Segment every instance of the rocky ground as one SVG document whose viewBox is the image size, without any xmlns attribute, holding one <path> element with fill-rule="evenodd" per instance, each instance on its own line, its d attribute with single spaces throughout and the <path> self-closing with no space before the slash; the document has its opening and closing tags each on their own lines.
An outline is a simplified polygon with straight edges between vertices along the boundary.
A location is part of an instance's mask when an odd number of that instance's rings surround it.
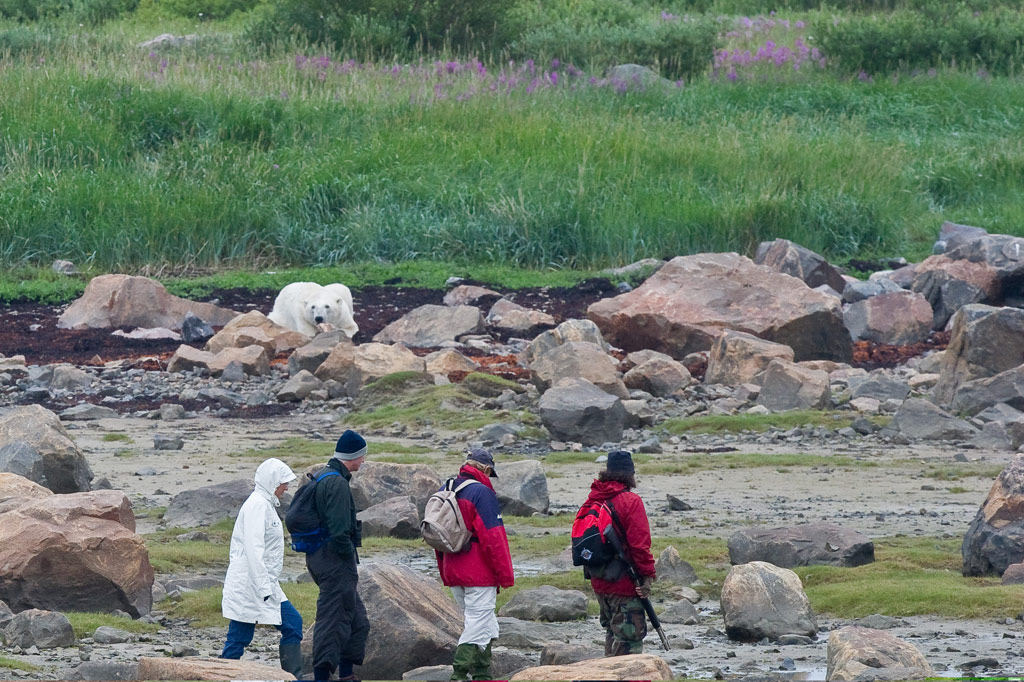
<svg viewBox="0 0 1024 682">
<path fill-rule="evenodd" d="M 278 405 L 270 396 L 284 378 L 283 365 L 267 377 L 246 377 L 234 382 L 158 372 L 179 342 L 128 340 L 98 331 L 67 332 L 55 329 L 59 308 L 17 304 L 0 312 L 0 354 L 24 354 L 29 365 L 71 361 L 96 376 L 105 388 L 83 399 L 111 407 L 121 416 L 65 424 L 99 479 L 128 494 L 139 515 L 139 533 L 156 530 L 158 520 L 140 515 L 147 510 L 166 506 L 175 493 L 251 475 L 261 456 L 238 457 L 241 453 L 272 448 L 291 438 L 322 439 L 325 459 L 351 405 L 343 399 Z M 901 444 L 873 435 L 865 436 L 816 427 L 760 434 L 666 436 L 655 427 L 629 430 L 623 445 L 633 448 L 657 438 L 651 457 L 654 462 L 731 453 L 806 454 L 870 461 L 874 467 L 845 466 L 731 468 L 724 464 L 689 473 L 640 476 L 638 491 L 647 504 L 655 536 L 724 537 L 747 525 L 781 526 L 824 520 L 855 528 L 872 538 L 902 535 L 962 537 L 992 482 L 991 473 L 1011 459 L 1012 452 L 967 448 L 960 444 Z M 791 679 L 824 679 L 826 631 L 812 645 L 740 644 L 725 639 L 717 602 L 699 602 L 700 624 L 665 626 L 674 650 L 663 655 L 677 676 L 763 678 L 777 673 Z M 1018 641 L 1024 637 L 1022 621 L 958 621 L 915 617 L 884 622 L 893 634 L 918 646 L 941 676 L 960 676 L 959 665 L 982 658 L 995 658 L 996 666 L 985 674 L 1024 672 Z M 120 661 L 190 649 L 204 655 L 219 653 L 223 631 L 191 628 L 186 622 L 166 621 L 160 633 L 122 644 L 85 643 L 75 647 L 38 652 L 7 649 L 2 654 L 40 666 L 48 679 L 67 677 L 83 659 Z M 356 292 L 360 340 L 367 339 L 413 306 L 440 302 L 441 292 L 384 289 Z M 516 302 L 551 313 L 558 320 L 581 317 L 588 304 L 611 293 L 607 285 L 589 284 L 568 291 L 540 290 L 516 293 Z M 571 511 L 584 499 L 597 463 L 545 464 L 552 511 Z M 398 435 L 393 430 L 366 433 L 372 449 L 391 443 L 431 447 L 439 461 L 480 438 L 478 431 L 411 430 Z M 584 621 L 551 625 L 568 642 L 591 645 L 603 639 L 595 617 Z M 217 292 L 220 304 L 240 310 L 270 310 L 273 293 L 246 296 L 239 292 Z M 166 395 L 178 397 L 189 390 L 188 418 L 167 422 L 150 417 Z M 927 468 L 965 464 L 987 473 L 958 480 L 955 485 L 924 476 Z M 518 559 L 516 569 L 523 576 L 563 567 L 565 560 L 553 556 Z M 261 628 L 248 657 L 276 660 L 276 632 Z M 684 400 L 668 399 L 654 403 L 663 416 L 681 416 L 704 398 L 695 392 Z M 433 568 L 425 553 L 418 556 L 372 555 L 366 561 L 402 561 L 429 573 Z M 58 412 L 84 397 L 55 391 L 36 400 Z M 547 443 L 518 442 L 494 449 L 498 455 L 549 450 Z M 153 450 L 153 437 L 164 432 L 184 438 L 181 450 Z M 0 396 L 0 406 L 26 403 L 25 391 L 9 383 Z M 303 573 L 300 557 L 288 556 L 285 573 L 294 580 Z M 669 511 L 666 495 L 683 499 L 693 510 Z M 0 678 L 42 676 L 0 668 Z M 823 632 L 848 623 L 821 617 Z M 234 393 L 238 399 L 201 392 L 213 388 Z M 99 369 L 99 364 L 126 358 L 122 367 Z M 660 651 L 654 636 L 647 639 L 648 652 Z M 510 532 L 538 532 L 512 526 Z M 862 356 L 876 362 L 881 354 Z"/>
</svg>

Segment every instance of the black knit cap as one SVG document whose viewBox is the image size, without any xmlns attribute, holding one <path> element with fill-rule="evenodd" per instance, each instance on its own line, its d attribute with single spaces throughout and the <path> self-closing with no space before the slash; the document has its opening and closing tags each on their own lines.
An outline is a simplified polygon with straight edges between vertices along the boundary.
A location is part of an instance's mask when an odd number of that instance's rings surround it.
<svg viewBox="0 0 1024 682">
<path fill-rule="evenodd" d="M 608 457 L 606 467 L 607 471 L 612 472 L 621 472 L 633 474 L 635 470 L 633 461 L 630 452 L 623 450 L 616 450 L 608 453 Z"/>
<path fill-rule="evenodd" d="M 358 434 L 351 430 L 346 430 L 338 440 L 333 457 L 340 460 L 354 460 L 366 455 L 367 449 L 366 441 Z"/>
</svg>

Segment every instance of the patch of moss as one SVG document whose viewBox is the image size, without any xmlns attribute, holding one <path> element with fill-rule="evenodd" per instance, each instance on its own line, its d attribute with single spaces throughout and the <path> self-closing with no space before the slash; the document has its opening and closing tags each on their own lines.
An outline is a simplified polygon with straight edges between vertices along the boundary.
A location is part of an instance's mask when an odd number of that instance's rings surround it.
<svg viewBox="0 0 1024 682">
<path fill-rule="evenodd" d="M 408 426 L 431 426 L 461 430 L 474 430 L 495 421 L 495 413 L 478 408 L 478 398 L 460 385 L 448 385 L 436 386 L 432 385 L 392 396 L 390 402 L 371 409 L 356 411 L 346 416 L 346 423 L 352 426 L 373 429 L 383 429 L 396 422 Z"/>
<path fill-rule="evenodd" d="M 467 375 L 460 384 L 475 395 L 487 398 L 494 398 L 499 396 L 506 390 L 511 390 L 518 394 L 526 392 L 524 388 L 516 382 L 500 377 L 478 372 L 474 372 Z"/>
<path fill-rule="evenodd" d="M 762 415 L 743 414 L 731 415 L 710 415 L 668 419 L 661 426 L 669 434 L 694 434 L 740 432 L 744 431 L 761 432 L 774 428 L 787 429 L 808 426 L 814 427 L 824 426 L 833 430 L 849 426 L 858 415 L 850 412 L 810 411 L 792 411 Z M 886 426 L 891 418 L 883 416 L 868 417 L 874 423 L 880 426 Z"/>
<path fill-rule="evenodd" d="M 101 440 L 104 442 L 125 442 L 130 443 L 134 442 L 130 435 L 123 433 L 108 433 L 103 435 Z"/>
<path fill-rule="evenodd" d="M 421 389 L 434 386 L 434 380 L 432 375 L 426 372 L 408 371 L 403 371 L 390 374 L 368 384 L 361 389 L 354 405 L 357 410 L 371 409 L 391 403 L 396 398 Z"/>
</svg>

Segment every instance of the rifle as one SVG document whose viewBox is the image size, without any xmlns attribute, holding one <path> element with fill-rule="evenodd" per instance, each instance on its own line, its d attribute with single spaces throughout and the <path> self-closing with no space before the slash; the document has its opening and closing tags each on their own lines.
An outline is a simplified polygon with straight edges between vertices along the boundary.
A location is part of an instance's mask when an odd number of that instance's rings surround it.
<svg viewBox="0 0 1024 682">
<path fill-rule="evenodd" d="M 613 526 L 609 525 L 604 531 L 604 535 L 616 552 L 620 560 L 624 562 L 631 581 L 637 586 L 642 583 L 642 579 L 627 556 L 620 539 L 615 531 Z M 652 603 L 648 597 L 640 597 L 641 603 L 651 624 L 658 634 L 663 646 L 666 651 L 670 650 L 667 638 L 656 614 Z"/>
</svg>

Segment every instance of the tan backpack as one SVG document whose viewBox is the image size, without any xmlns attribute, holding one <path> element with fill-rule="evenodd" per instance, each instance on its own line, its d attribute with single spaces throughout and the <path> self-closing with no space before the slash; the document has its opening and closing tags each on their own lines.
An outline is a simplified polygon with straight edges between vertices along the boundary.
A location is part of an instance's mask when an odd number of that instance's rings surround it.
<svg viewBox="0 0 1024 682">
<path fill-rule="evenodd" d="M 435 493 L 428 499 L 420 526 L 421 534 L 425 542 L 431 547 L 444 553 L 459 553 L 467 547 L 472 537 L 472 532 L 467 526 L 457 500 L 457 493 L 477 481 L 470 479 L 455 487 L 455 479 L 449 479 L 441 490 Z"/>
</svg>

